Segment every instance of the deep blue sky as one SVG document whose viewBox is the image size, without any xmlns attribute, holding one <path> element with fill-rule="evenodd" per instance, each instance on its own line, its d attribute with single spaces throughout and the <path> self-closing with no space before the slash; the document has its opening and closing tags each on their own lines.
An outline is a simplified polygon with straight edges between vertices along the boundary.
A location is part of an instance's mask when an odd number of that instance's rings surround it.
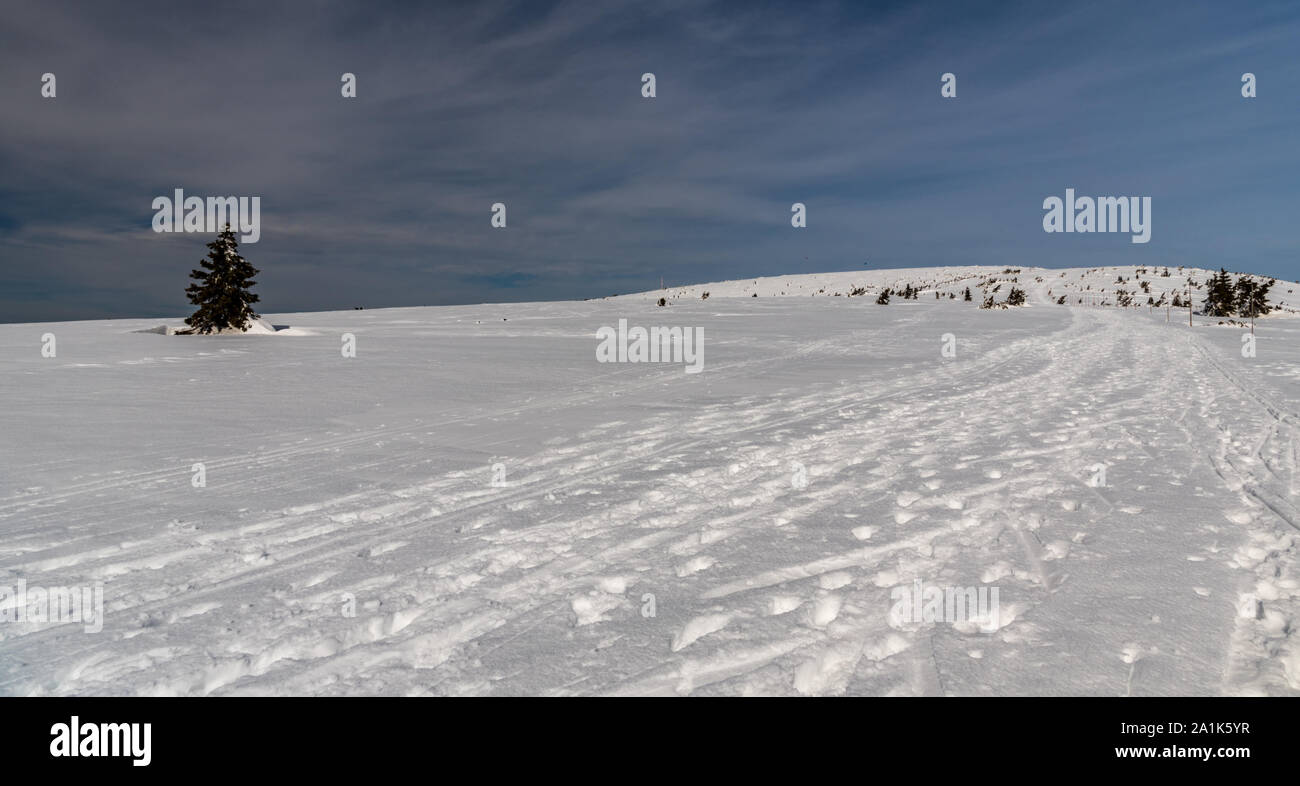
<svg viewBox="0 0 1300 786">
<path fill-rule="evenodd" d="M 554 3 L 6 3 L 0 25 L 0 322 L 189 314 L 184 287 L 210 236 L 152 233 L 152 199 L 180 187 L 188 194 L 262 196 L 262 240 L 242 250 L 261 271 L 258 289 L 265 312 L 600 296 L 679 283 L 797 272 L 949 264 L 1076 266 L 1114 264 L 1197 265 L 1300 278 L 1296 191 L 1300 178 L 1300 3 L 718 3 L 577 1 Z M 1152 242 L 1134 246 L 1125 235 L 1045 235 L 1042 200 L 1070 186 L 1087 195 L 1152 196 Z M 490 228 L 490 204 L 507 203 L 509 228 Z M 790 204 L 807 203 L 809 228 L 790 228 Z M 1259 98 L 1241 98 L 1241 73 L 1257 74 Z M 358 99 L 339 96 L 344 71 L 358 75 Z M 958 98 L 939 97 L 943 72 L 957 74 Z M 658 98 L 642 99 L 640 75 L 656 73 Z M 40 98 L 40 76 L 57 75 L 58 98 Z"/>
</svg>

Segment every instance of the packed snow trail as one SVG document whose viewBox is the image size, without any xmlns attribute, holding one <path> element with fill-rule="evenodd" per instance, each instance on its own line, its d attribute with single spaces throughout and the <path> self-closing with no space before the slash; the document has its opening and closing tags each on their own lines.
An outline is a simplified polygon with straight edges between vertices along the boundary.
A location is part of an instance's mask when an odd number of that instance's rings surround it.
<svg viewBox="0 0 1300 786">
<path fill-rule="evenodd" d="M 1261 327 L 1258 358 L 1241 358 L 1238 330 L 1180 325 L 1154 313 L 1049 305 L 1042 285 L 1025 310 L 981 311 L 971 303 L 920 300 L 879 307 L 865 298 L 683 300 L 666 309 L 629 300 L 293 315 L 286 320 L 309 335 L 201 338 L 129 333 L 148 324 L 120 322 L 0 327 L 6 370 L 0 386 L 6 447 L 0 502 L 0 585 L 105 585 L 104 629 L 0 622 L 0 694 L 612 694 L 1123 695 L 1300 693 L 1296 481 L 1300 401 L 1294 319 Z M 596 364 L 594 331 L 623 317 L 638 325 L 702 325 L 706 339 L 705 373 L 687 375 L 680 364 Z M 919 580 L 930 586 L 1000 588 L 999 628 L 890 621 L 891 591 Z M 46 329 L 59 336 L 59 358 L 43 359 L 33 347 Z M 339 357 L 339 335 L 357 334 L 357 358 Z M 193 463 L 205 464 L 207 487 L 191 485 Z M 956 358 L 942 357 L 942 334 L 954 334 Z"/>
</svg>

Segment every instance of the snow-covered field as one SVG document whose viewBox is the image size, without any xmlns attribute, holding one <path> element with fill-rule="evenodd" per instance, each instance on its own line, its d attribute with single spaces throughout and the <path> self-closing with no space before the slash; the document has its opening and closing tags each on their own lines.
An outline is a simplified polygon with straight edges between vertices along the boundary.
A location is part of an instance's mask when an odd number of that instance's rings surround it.
<svg viewBox="0 0 1300 786">
<path fill-rule="evenodd" d="M 1300 464 L 1300 322 L 1291 311 L 1258 320 L 1256 357 L 1242 357 L 1242 330 L 1151 307 L 1087 307 L 1074 299 L 1138 274 L 1154 291 L 1181 291 L 1184 273 L 1021 269 L 1028 308 L 981 311 L 979 283 L 1011 278 L 990 267 L 804 275 L 714 284 L 593 301 L 272 315 L 284 334 L 200 337 L 151 334 L 159 319 L 0 326 L 0 588 L 103 587 L 103 626 L 0 621 L 0 694 L 630 694 L 1107 695 L 1300 694 L 1297 468 Z M 629 325 L 703 328 L 704 372 L 689 375 L 681 363 L 597 363 L 597 329 Z M 894 598 L 919 580 L 925 587 L 998 589 L 998 614 L 971 621 L 899 620 Z M 874 291 L 910 282 L 924 289 L 919 299 L 876 306 Z M 1272 299 L 1290 308 L 1298 285 L 1278 281 Z M 47 332 L 57 340 L 55 357 L 41 356 Z M 348 333 L 355 335 L 355 358 L 340 352 Z"/>
</svg>

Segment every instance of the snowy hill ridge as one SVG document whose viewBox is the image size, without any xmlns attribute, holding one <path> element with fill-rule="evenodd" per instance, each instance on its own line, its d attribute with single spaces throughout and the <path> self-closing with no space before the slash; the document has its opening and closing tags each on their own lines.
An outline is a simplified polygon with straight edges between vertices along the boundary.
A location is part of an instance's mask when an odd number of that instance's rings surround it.
<svg viewBox="0 0 1300 786">
<path fill-rule="evenodd" d="M 1193 267 L 1139 266 L 1111 266 L 1091 268 L 1056 268 L 1000 266 L 948 266 L 886 269 L 781 275 L 676 286 L 617 296 L 606 299 L 679 300 L 709 298 L 764 297 L 846 297 L 858 289 L 873 296 L 884 288 L 899 289 L 909 284 L 920 289 L 922 297 L 933 299 L 936 290 L 942 300 L 954 295 L 959 300 L 969 286 L 975 299 L 1001 284 L 1004 292 L 1010 283 L 1025 289 L 1031 302 L 1050 302 L 1066 296 L 1066 305 L 1115 305 L 1117 290 L 1123 290 L 1133 296 L 1132 306 L 1163 305 L 1179 294 L 1180 301 L 1186 297 L 1188 277 L 1193 280 L 1192 297 L 1198 308 L 1204 297 L 1204 283 L 1215 271 Z M 1278 279 L 1270 295 L 1270 304 L 1286 313 L 1300 313 L 1300 283 Z M 1246 275 L 1261 281 L 1271 280 L 1270 276 L 1228 271 L 1234 279 Z"/>
</svg>

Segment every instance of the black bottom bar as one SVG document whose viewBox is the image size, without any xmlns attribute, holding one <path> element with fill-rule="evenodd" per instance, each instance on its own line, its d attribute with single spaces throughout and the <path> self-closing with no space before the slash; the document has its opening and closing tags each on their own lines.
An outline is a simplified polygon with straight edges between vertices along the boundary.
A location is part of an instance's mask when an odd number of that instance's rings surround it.
<svg viewBox="0 0 1300 786">
<path fill-rule="evenodd" d="M 603 776 L 645 776 L 661 768 L 671 777 L 753 772 L 770 777 L 773 767 L 810 773 L 847 767 L 867 779 L 887 776 L 886 766 L 929 775 L 950 769 L 954 774 L 1027 776 L 1029 767 L 1040 773 L 1212 770 L 1222 774 L 1294 763 L 1296 705 L 1277 699 L 1009 699 L 633 700 L 437 700 L 382 698 L 328 699 L 282 698 L 171 699 L 84 698 L 4 700 L 0 723 L 7 771 L 15 765 L 38 773 L 87 775 L 111 770 L 129 778 L 158 775 L 344 777 L 351 773 L 373 777 L 462 778 L 464 769 L 494 776 L 514 771 L 527 777 L 589 777 L 598 765 Z M 75 725 L 78 755 L 70 755 Z"/>
</svg>

